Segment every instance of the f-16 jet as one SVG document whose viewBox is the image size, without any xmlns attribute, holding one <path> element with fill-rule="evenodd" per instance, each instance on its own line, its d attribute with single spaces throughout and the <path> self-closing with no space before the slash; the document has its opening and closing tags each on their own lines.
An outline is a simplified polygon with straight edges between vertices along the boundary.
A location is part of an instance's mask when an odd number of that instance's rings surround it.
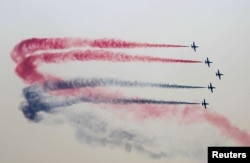
<svg viewBox="0 0 250 163">
<path fill-rule="evenodd" d="M 221 81 L 221 76 L 225 74 L 220 73 L 219 69 L 216 73 L 216 75 Z"/>
<path fill-rule="evenodd" d="M 206 110 L 207 107 L 206 106 L 210 104 L 206 102 L 205 99 L 204 99 L 202 103 L 202 107 L 203 105 Z"/>
<path fill-rule="evenodd" d="M 195 53 L 196 52 L 196 48 L 198 48 L 197 44 L 196 46 L 194 41 L 192 45 L 191 43 L 191 48 L 194 49 Z"/>
<path fill-rule="evenodd" d="M 211 82 L 208 86 L 208 90 L 209 88 L 213 94 L 213 89 L 217 88 L 211 85 L 213 84 Z"/>
<path fill-rule="evenodd" d="M 214 62 L 212 62 L 210 61 L 208 57 L 207 57 L 205 61 L 205 64 L 209 65 L 207 66 L 210 67 L 210 64 Z"/>
</svg>

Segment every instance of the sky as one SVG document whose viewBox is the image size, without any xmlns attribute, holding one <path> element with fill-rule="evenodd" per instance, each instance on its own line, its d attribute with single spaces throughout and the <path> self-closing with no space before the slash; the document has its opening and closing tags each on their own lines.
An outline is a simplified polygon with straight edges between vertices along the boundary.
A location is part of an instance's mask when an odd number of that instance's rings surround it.
<svg viewBox="0 0 250 163">
<path fill-rule="evenodd" d="M 198 0 L 181 1 L 157 0 L 135 1 L 131 0 L 123 1 L 108 0 L 104 1 L 91 0 L 56 0 L 52 1 L 42 0 L 33 1 L 27 0 L 21 2 L 16 0 L 0 0 L 0 25 L 1 69 L 0 73 L 1 83 L 1 102 L 0 127 L 1 131 L 0 148 L 1 155 L 0 161 L 9 163 L 22 162 L 30 163 L 35 162 L 89 162 L 93 163 L 106 162 L 141 162 L 145 163 L 162 162 L 205 162 L 207 157 L 207 147 L 220 145 L 225 146 L 240 146 L 245 144 L 229 136 L 232 131 L 226 132 L 214 123 L 201 119 L 210 115 L 218 115 L 228 119 L 231 125 L 246 133 L 250 133 L 248 101 L 250 93 L 249 57 L 250 25 L 250 2 L 245 0 L 198 1 Z M 139 107 L 134 106 L 125 106 L 85 103 L 80 102 L 74 105 L 58 107 L 50 113 L 41 112 L 43 119 L 39 122 L 31 121 L 24 117 L 20 105 L 25 99 L 22 93 L 24 89 L 35 83 L 27 83 L 15 73 L 16 64 L 11 57 L 11 53 L 15 46 L 23 40 L 34 38 L 77 38 L 94 40 L 104 38 L 146 43 L 190 45 L 194 40 L 199 47 L 196 53 L 190 48 L 144 48 L 122 49 L 107 49 L 114 51 L 134 55 L 205 61 L 206 56 L 213 62 L 210 69 L 205 64 L 153 63 L 136 62 L 126 63 L 100 62 L 72 62 L 45 64 L 39 65 L 39 71 L 69 80 L 77 78 L 89 78 L 94 77 L 119 79 L 119 80 L 201 86 L 206 87 L 211 81 L 216 88 L 213 94 L 206 89 L 177 89 L 118 87 L 109 87 L 104 89 L 113 92 L 115 96 L 137 97 L 148 99 L 200 102 L 205 98 L 209 103 L 208 109 L 204 110 L 201 106 L 181 106 L 166 108 L 176 110 L 176 112 L 165 112 L 158 117 L 147 116 L 141 119 L 140 113 L 133 110 L 148 108 L 143 105 Z M 45 97 L 45 101 L 53 102 L 60 100 L 41 91 L 41 96 Z M 221 80 L 215 77 L 215 72 L 219 69 L 224 75 Z M 200 111 L 190 112 L 185 116 L 177 114 L 188 109 Z M 162 153 L 161 159 L 152 153 Z M 166 107 L 156 107 L 157 111 Z M 101 142 L 102 138 L 106 138 L 106 142 Z M 102 88 L 96 91 L 102 92 Z M 203 118 L 198 118 L 201 114 Z M 129 135 L 134 138 L 129 139 Z"/>
</svg>

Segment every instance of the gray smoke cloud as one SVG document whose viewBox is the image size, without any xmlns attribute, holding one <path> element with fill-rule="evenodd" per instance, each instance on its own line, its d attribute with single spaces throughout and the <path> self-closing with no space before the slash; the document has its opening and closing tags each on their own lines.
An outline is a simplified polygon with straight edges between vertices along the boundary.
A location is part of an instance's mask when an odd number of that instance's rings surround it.
<svg viewBox="0 0 250 163">
<path fill-rule="evenodd" d="M 124 128 L 119 126 L 115 127 L 111 125 L 106 121 L 100 117 L 93 113 L 88 112 L 84 112 L 76 115 L 75 114 L 67 113 L 67 118 L 70 123 L 76 130 L 76 135 L 80 142 L 94 146 L 102 146 L 114 148 L 117 147 L 121 148 L 128 152 L 134 150 L 150 157 L 156 159 L 164 157 L 169 156 L 166 152 L 161 151 L 157 152 L 149 150 L 153 145 L 154 139 L 144 136 L 140 133 L 133 130 Z"/>
<path fill-rule="evenodd" d="M 196 159 L 205 158 L 204 154 L 206 153 L 207 145 L 221 145 L 225 144 L 220 137 L 216 137 L 216 132 L 205 132 L 209 130 L 204 129 L 204 123 L 200 126 L 196 124 L 195 126 L 186 125 L 182 126 L 176 123 L 173 123 L 174 117 L 169 121 L 159 122 L 159 119 L 154 119 L 154 121 L 147 120 L 147 124 L 150 126 L 139 124 L 135 117 L 132 122 L 122 119 L 110 110 L 116 110 L 114 103 L 120 102 L 120 104 L 129 103 L 136 103 L 138 102 L 128 99 L 118 99 L 117 101 L 105 102 L 99 99 L 89 100 L 88 98 L 84 98 L 55 97 L 43 91 L 42 87 L 36 85 L 23 89 L 26 100 L 21 107 L 24 114 L 29 120 L 39 123 L 49 121 L 50 117 L 55 123 L 60 122 L 68 123 L 76 130 L 76 136 L 80 142 L 95 147 L 121 148 L 128 152 L 135 151 L 154 159 L 165 158 L 171 158 L 181 156 L 183 156 Z M 101 108 L 103 103 L 108 107 L 110 106 L 113 109 Z M 121 116 L 125 118 L 130 115 L 130 111 Z M 147 102 L 153 102 L 149 100 L 138 100 L 142 103 Z M 58 114 L 61 119 L 57 120 Z M 161 101 L 156 101 L 161 103 Z"/>
</svg>

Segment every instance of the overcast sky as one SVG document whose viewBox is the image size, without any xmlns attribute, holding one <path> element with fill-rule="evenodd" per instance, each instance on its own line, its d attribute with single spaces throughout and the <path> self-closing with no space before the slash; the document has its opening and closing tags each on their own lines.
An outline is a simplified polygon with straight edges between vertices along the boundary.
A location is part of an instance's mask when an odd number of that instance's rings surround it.
<svg viewBox="0 0 250 163">
<path fill-rule="evenodd" d="M 127 80 L 136 80 L 152 82 L 172 83 L 205 86 L 206 87 L 211 81 L 216 88 L 212 95 L 207 89 L 186 91 L 176 90 L 144 89 L 140 90 L 123 88 L 119 91 L 129 96 L 141 97 L 165 100 L 201 101 L 205 98 L 210 103 L 209 109 L 229 119 L 232 124 L 242 129 L 250 131 L 249 117 L 250 113 L 248 106 L 250 91 L 249 54 L 250 30 L 250 1 L 242 0 L 200 1 L 196 0 L 180 1 L 160 0 L 156 1 L 150 0 L 139 1 L 131 0 L 122 1 L 108 0 L 104 1 L 90 0 L 56 0 L 52 1 L 44 0 L 33 1 L 29 0 L 20 1 L 14 0 L 0 0 L 0 26 L 1 68 L 0 72 L 1 84 L 1 89 L 0 93 L 1 101 L 0 127 L 1 131 L 0 148 L 1 155 L 0 162 L 14 163 L 19 162 L 33 163 L 52 162 L 89 162 L 93 163 L 106 162 L 176 162 L 199 162 L 206 159 L 206 146 L 219 144 L 226 145 L 238 145 L 232 139 L 225 140 L 221 131 L 206 123 L 181 126 L 175 121 L 164 118 L 142 122 L 129 122 L 116 115 L 110 115 L 106 112 L 94 113 L 97 117 L 105 119 L 106 123 L 112 123 L 108 116 L 113 117 L 121 126 L 129 131 L 134 130 L 145 139 L 156 137 L 155 144 L 163 144 L 159 149 L 171 153 L 177 152 L 179 155 L 158 159 L 154 159 L 134 150 L 128 152 L 122 148 L 86 144 L 79 137 L 72 120 L 68 123 L 57 122 L 57 117 L 52 115 L 40 123 L 34 123 L 27 120 L 19 109 L 20 102 L 24 100 L 22 89 L 27 86 L 15 73 L 15 64 L 10 57 L 10 53 L 14 46 L 22 40 L 34 37 L 75 37 L 92 39 L 105 38 L 113 38 L 131 41 L 154 43 L 165 43 L 189 45 L 194 41 L 200 46 L 195 54 L 191 48 L 171 49 L 143 49 L 121 50 L 126 53 L 141 55 L 151 55 L 161 57 L 190 59 L 203 61 L 207 57 L 214 62 L 210 69 L 204 64 L 192 64 L 188 65 L 178 64 L 150 64 L 140 63 L 116 64 L 95 62 L 42 65 L 41 70 L 67 78 L 86 77 L 109 77 Z M 218 68 L 224 75 L 222 80 L 218 80 L 214 75 Z M 96 106 L 87 105 L 77 107 L 86 107 L 86 110 L 93 108 L 101 109 Z M 80 115 L 74 115 L 71 111 L 66 117 L 70 119 Z M 190 149 L 194 151 L 190 156 L 184 153 Z M 177 149 L 169 147 L 178 142 Z M 203 149 L 200 154 L 196 149 Z M 143 132 L 146 123 L 148 127 Z M 189 149 L 193 144 L 199 144 Z"/>
</svg>

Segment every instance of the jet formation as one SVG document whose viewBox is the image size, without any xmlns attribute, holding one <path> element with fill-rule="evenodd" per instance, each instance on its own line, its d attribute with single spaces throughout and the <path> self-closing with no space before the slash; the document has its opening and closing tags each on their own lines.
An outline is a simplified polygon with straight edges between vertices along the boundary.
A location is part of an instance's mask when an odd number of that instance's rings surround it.
<svg viewBox="0 0 250 163">
<path fill-rule="evenodd" d="M 215 88 L 217 88 L 213 86 L 211 82 L 210 82 L 208 86 L 207 85 L 208 90 L 210 90 L 212 94 L 214 91 Z M 210 68 L 210 67 L 213 62 L 209 60 L 209 58 L 207 57 L 204 62 L 209 68 Z M 196 45 L 194 41 L 193 42 L 191 45 L 191 47 L 194 51 L 195 53 L 196 51 L 196 50 L 199 46 Z M 221 77 L 225 74 L 222 74 L 218 69 L 216 73 L 215 72 L 217 78 L 218 77 L 221 81 Z M 206 109 L 207 109 L 207 105 L 209 105 L 209 103 L 207 103 L 205 99 L 201 102 L 201 105 Z"/>
</svg>

